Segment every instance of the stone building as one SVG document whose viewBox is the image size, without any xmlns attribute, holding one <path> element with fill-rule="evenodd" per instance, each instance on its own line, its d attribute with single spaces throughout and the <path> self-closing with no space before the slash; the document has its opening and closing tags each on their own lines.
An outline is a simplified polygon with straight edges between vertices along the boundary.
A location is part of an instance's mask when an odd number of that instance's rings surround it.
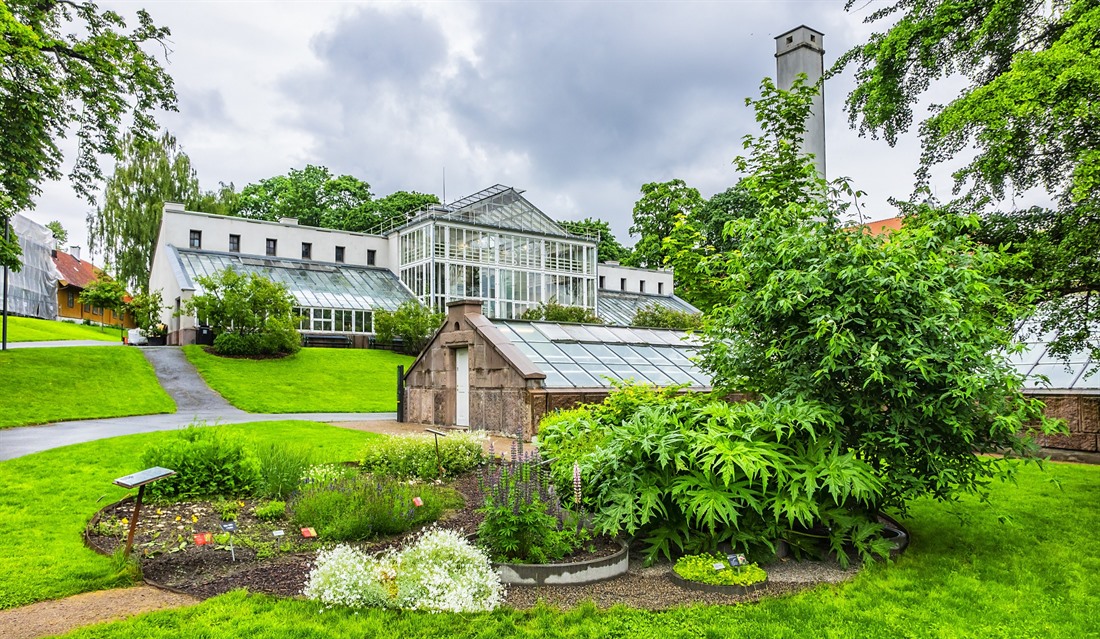
<svg viewBox="0 0 1100 639">
<path fill-rule="evenodd" d="M 630 328 L 621 326 L 540 322 L 489 318 L 483 314 L 480 299 L 450 302 L 445 323 L 405 374 L 405 419 L 415 423 L 455 425 L 508 433 L 522 432 L 527 438 L 536 433 L 539 420 L 547 412 L 585 402 L 603 401 L 611 387 L 611 380 L 628 380 L 665 386 L 683 383 L 696 390 L 709 389 L 711 379 L 690 360 L 697 345 L 682 331 Z"/>
</svg>

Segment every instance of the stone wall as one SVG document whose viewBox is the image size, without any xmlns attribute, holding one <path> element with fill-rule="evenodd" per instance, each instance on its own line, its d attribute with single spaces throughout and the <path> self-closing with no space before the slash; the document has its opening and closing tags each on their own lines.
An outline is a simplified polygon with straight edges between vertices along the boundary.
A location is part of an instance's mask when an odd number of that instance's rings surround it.
<svg viewBox="0 0 1100 639">
<path fill-rule="evenodd" d="M 1076 394 L 1035 394 L 1034 397 L 1043 401 L 1046 405 L 1045 414 L 1049 417 L 1065 420 L 1069 431 L 1069 435 L 1041 436 L 1037 438 L 1039 444 L 1045 447 L 1090 452 L 1100 452 L 1100 396 Z"/>
<path fill-rule="evenodd" d="M 528 387 L 538 385 L 520 372 L 484 334 L 485 322 L 466 317 L 475 315 L 480 319 L 480 301 L 474 305 L 451 304 L 445 325 L 406 374 L 406 420 L 415 423 L 454 425 L 456 417 L 455 403 L 456 387 L 456 349 L 468 348 L 470 395 L 470 428 L 513 434 L 521 429 L 528 434 L 533 432 L 527 402 Z"/>
</svg>

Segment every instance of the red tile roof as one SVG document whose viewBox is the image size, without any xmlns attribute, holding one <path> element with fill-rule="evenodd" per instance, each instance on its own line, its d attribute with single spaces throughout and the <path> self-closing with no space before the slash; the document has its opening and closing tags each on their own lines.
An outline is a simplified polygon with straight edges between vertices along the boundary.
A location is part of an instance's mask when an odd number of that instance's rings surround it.
<svg viewBox="0 0 1100 639">
<path fill-rule="evenodd" d="M 83 289 L 96 280 L 101 270 L 89 262 L 80 260 L 65 252 L 58 250 L 53 253 L 53 261 L 60 277 L 62 285 L 69 285 Z"/>
<path fill-rule="evenodd" d="M 861 226 L 873 235 L 878 235 L 901 230 L 903 224 L 903 220 L 900 216 L 886 219 L 868 222 Z"/>
</svg>

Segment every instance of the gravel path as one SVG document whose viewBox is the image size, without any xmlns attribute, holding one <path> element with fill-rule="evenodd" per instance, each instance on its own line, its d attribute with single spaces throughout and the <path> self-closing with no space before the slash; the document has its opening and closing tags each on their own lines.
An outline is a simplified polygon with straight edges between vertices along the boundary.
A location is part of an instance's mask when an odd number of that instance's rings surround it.
<svg viewBox="0 0 1100 639">
<path fill-rule="evenodd" d="M 7 639 L 34 639 L 65 633 L 80 627 L 97 623 L 124 619 L 144 612 L 192 605 L 200 601 L 189 596 L 172 593 L 147 586 L 91 592 L 52 601 L 46 601 L 18 608 L 0 611 L 0 637 Z"/>
<path fill-rule="evenodd" d="M 663 562 L 645 568 L 641 561 L 632 556 L 630 569 L 626 575 L 611 580 L 578 586 L 509 586 L 506 599 L 508 605 L 522 609 L 530 608 L 540 601 L 558 608 L 570 608 L 590 599 L 600 608 L 607 608 L 617 604 L 640 609 L 659 610 L 696 604 L 725 605 L 756 601 L 764 597 L 773 596 L 799 591 L 823 583 L 837 583 L 851 578 L 858 572 L 858 568 L 841 569 L 835 562 L 781 561 L 767 566 L 768 582 L 767 587 L 746 595 L 727 595 L 689 590 L 674 583 L 669 576 L 671 564 Z"/>
</svg>

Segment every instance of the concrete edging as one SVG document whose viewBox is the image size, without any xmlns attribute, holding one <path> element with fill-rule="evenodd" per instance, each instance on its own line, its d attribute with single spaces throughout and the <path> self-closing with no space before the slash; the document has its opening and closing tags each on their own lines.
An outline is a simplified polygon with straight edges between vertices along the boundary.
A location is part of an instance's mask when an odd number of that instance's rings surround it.
<svg viewBox="0 0 1100 639">
<path fill-rule="evenodd" d="M 575 585 L 591 583 L 614 578 L 626 573 L 629 567 L 628 545 L 619 540 L 620 550 L 612 555 L 580 562 L 553 564 L 527 564 L 493 563 L 494 568 L 500 576 L 503 583 L 515 585 Z"/>
</svg>

